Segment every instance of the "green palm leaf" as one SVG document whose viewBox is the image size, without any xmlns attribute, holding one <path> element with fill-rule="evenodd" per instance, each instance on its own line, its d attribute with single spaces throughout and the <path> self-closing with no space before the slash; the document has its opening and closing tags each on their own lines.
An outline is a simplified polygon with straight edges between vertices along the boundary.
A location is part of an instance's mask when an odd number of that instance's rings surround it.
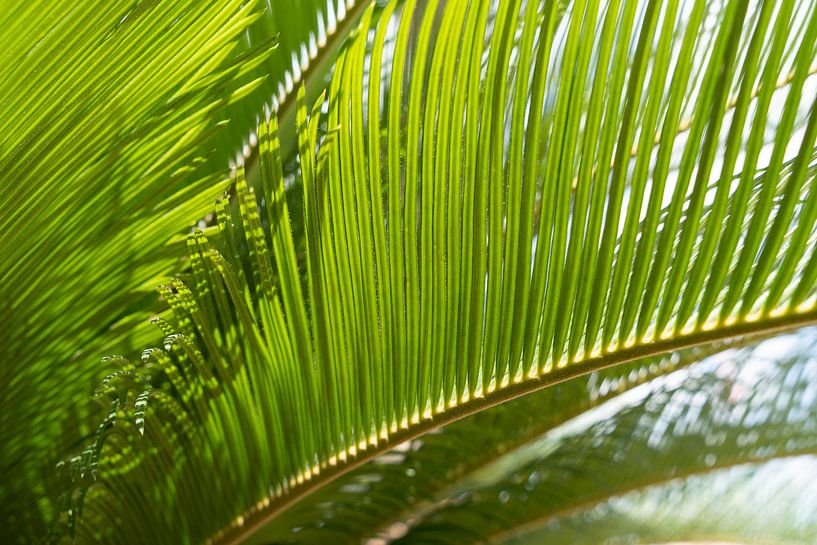
<svg viewBox="0 0 817 545">
<path fill-rule="evenodd" d="M 86 400 L 92 384 L 102 377 L 97 355 L 110 350 L 130 350 L 153 341 L 153 329 L 142 325 L 157 308 L 153 288 L 167 272 L 179 268 L 184 242 L 178 228 L 210 212 L 213 199 L 228 186 L 228 165 L 256 127 L 258 113 L 280 85 L 291 79 L 292 56 L 328 19 L 327 4 L 314 2 L 249 2 L 19 2 L 7 2 L 0 13 L 1 37 L 0 168 L 4 182 L 0 213 L 3 311 L 0 338 L 6 390 L 1 406 L 0 429 L 4 444 L 0 464 L 2 539 L 22 532 L 40 534 L 51 510 L 42 481 L 51 479 L 54 463 L 89 434 L 88 414 L 97 412 Z M 336 22 L 334 34 L 324 33 L 305 60 L 318 59 L 325 65 L 343 30 Z M 281 19 L 297 10 L 298 24 L 282 28 Z M 323 68 L 309 65 L 318 82 Z M 279 52 L 270 52 L 280 32 Z"/>
<path fill-rule="evenodd" d="M 235 58 L 239 34 L 254 18 L 251 6 L 205 2 L 192 7 L 181 3 L 88 2 L 53 4 L 8 2 L 0 13 L 2 60 L 2 102 L 0 106 L 0 166 L 5 186 L 0 198 L 3 266 L 0 274 L 4 307 L 0 337 L 5 391 L 2 401 L 2 531 L 7 541 L 26 524 L 30 533 L 42 532 L 49 505 L 43 502 L 42 476 L 53 474 L 53 464 L 88 431 L 71 422 L 88 414 L 89 381 L 99 380 L 98 353 L 114 344 L 126 347 L 144 343 L 144 329 L 131 325 L 146 320 L 145 294 L 165 270 L 177 266 L 180 244 L 171 238 L 181 224 L 204 212 L 208 203 L 223 187 L 227 172 L 199 169 L 198 165 L 224 110 L 260 84 L 245 76 L 272 49 L 269 41 Z M 133 319 L 116 324 L 128 306 L 135 312 Z"/>
<path fill-rule="evenodd" d="M 697 362 L 710 353 L 725 348 L 710 346 L 705 349 L 695 348 L 673 355 L 644 359 L 606 369 L 556 385 L 481 412 L 402 444 L 325 486 L 287 510 L 286 514 L 272 521 L 247 543 L 312 543 L 324 540 L 334 543 L 361 543 L 389 535 L 389 530 L 433 512 L 473 484 L 474 477 L 501 458 L 539 440 L 545 434 L 558 433 L 561 427 L 640 385 Z M 747 356 L 749 351 L 737 349 L 724 357 L 738 361 Z"/>
<path fill-rule="evenodd" d="M 790 528 L 786 523 L 739 526 L 727 516 L 723 522 L 710 512 L 709 528 L 686 517 L 707 518 L 700 508 L 712 506 L 712 498 L 701 481 L 708 481 L 729 502 L 732 497 L 750 513 L 762 514 L 768 493 L 760 488 L 754 497 L 739 496 L 716 481 L 730 468 L 741 468 L 737 473 L 750 474 L 746 464 L 756 465 L 777 458 L 815 454 L 814 426 L 809 417 L 815 411 L 813 356 L 785 355 L 787 342 L 770 341 L 736 358 L 720 358 L 717 366 L 705 363 L 653 382 L 598 409 L 520 449 L 499 458 L 464 485 L 452 489 L 428 511 L 411 513 L 390 527 L 392 532 L 401 527 L 404 537 L 387 540 L 396 543 L 573 543 L 575 539 L 607 544 L 628 526 L 641 538 L 662 533 L 672 541 L 692 540 L 706 535 L 733 542 L 754 542 L 761 534 L 772 542 L 811 543 L 817 534 L 809 516 L 800 516 L 801 522 Z M 633 510 L 664 514 L 655 520 L 640 518 L 641 527 L 633 528 L 625 507 L 621 520 L 616 520 L 616 506 L 621 500 Z M 813 350 L 813 336 L 790 343 L 800 349 Z M 777 505 L 783 511 L 795 511 L 796 495 Z M 675 499 L 686 486 L 700 493 L 684 492 L 683 501 Z M 789 490 L 808 496 L 808 489 L 795 486 Z M 671 505 L 650 509 L 650 501 L 660 505 L 667 499 Z M 792 513 L 783 519 L 790 523 L 799 517 Z"/>
<path fill-rule="evenodd" d="M 326 100 L 308 111 L 301 99 L 298 140 L 305 248 L 301 257 L 292 238 L 275 118 L 259 128 L 260 198 L 239 175 L 234 205 L 218 204 L 219 238 L 196 232 L 188 237 L 191 271 L 163 291 L 174 317 L 161 323 L 165 348 L 145 351 L 142 366 L 118 365 L 102 392 L 112 398 L 112 412 L 96 443 L 72 464 L 79 489 L 68 500 L 72 515 L 84 504 L 80 540 L 186 543 L 238 541 L 314 489 L 403 441 L 489 407 L 560 382 L 646 356 L 750 334 L 767 334 L 813 323 L 817 255 L 812 251 L 817 203 L 814 185 L 817 122 L 812 79 L 817 33 L 817 9 L 812 1 L 761 2 L 756 11 L 744 0 L 714 6 L 707 3 L 587 1 L 566 4 L 509 2 L 391 3 L 366 9 L 359 30 L 337 60 Z M 97 458 L 102 486 L 94 486 Z"/>
<path fill-rule="evenodd" d="M 807 513 L 814 508 L 813 488 L 799 476 L 815 470 L 814 457 L 802 457 L 789 460 L 779 460 L 760 465 L 740 466 L 702 476 L 696 476 L 616 499 L 593 513 L 581 513 L 549 530 L 546 537 L 554 543 L 602 543 L 635 542 L 633 535 L 642 543 L 670 543 L 683 536 L 687 543 L 798 544 L 812 541 L 817 532 L 813 520 Z M 516 543 L 539 543 L 545 532 L 520 538 Z M 686 500 L 695 497 L 694 503 Z"/>
</svg>

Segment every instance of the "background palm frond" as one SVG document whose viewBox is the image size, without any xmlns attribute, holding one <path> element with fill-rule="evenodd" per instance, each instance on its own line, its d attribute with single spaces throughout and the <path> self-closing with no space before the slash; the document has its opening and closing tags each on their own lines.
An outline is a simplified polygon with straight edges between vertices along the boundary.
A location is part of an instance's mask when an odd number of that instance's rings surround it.
<svg viewBox="0 0 817 545">
<path fill-rule="evenodd" d="M 307 59 L 324 57 L 326 48 L 335 48 L 341 28 L 327 35 L 328 25 L 337 27 L 338 7 L 317 2 L 151 2 L 37 2 L 10 0 L 0 11 L 0 75 L 0 171 L 3 177 L 0 211 L 3 310 L 0 337 L 5 392 L 0 407 L 0 433 L 4 444 L 0 458 L 0 542 L 21 534 L 41 534 L 53 511 L 42 480 L 51 481 L 55 462 L 91 434 L 88 395 L 104 373 L 97 356 L 111 350 L 128 351 L 151 341 L 153 330 L 145 320 L 159 308 L 153 290 L 164 274 L 179 268 L 185 242 L 179 228 L 211 211 L 213 199 L 229 185 L 228 166 L 248 140 L 264 104 L 270 104 L 277 89 L 291 79 L 292 55 L 309 45 Z M 283 31 L 280 21 L 296 15 Z M 308 39 L 323 28 L 317 44 Z M 271 52 L 280 33 L 278 52 Z"/>
<path fill-rule="evenodd" d="M 570 543 L 583 527 L 586 542 L 610 543 L 623 528 L 632 525 L 625 507 L 620 521 L 616 520 L 616 505 L 622 498 L 640 522 L 639 540 L 663 534 L 671 541 L 684 541 L 707 536 L 735 542 L 772 542 L 811 543 L 817 535 L 813 522 L 803 511 L 798 515 L 798 495 L 812 505 L 816 498 L 804 487 L 792 486 L 776 509 L 790 513 L 779 523 L 742 525 L 728 516 L 721 522 L 715 514 L 729 512 L 723 507 L 706 515 L 719 491 L 731 507 L 743 503 L 745 511 L 765 519 L 764 508 L 783 489 L 772 476 L 765 484 L 759 478 L 746 487 L 755 495 L 744 495 L 733 473 L 752 474 L 747 465 L 761 466 L 769 460 L 814 454 L 817 447 L 811 415 L 815 410 L 814 338 L 812 331 L 797 338 L 768 340 L 751 350 L 705 362 L 649 383 L 610 402 L 522 448 L 501 457 L 459 488 L 455 487 L 429 511 L 400 520 L 408 531 L 393 543 Z M 649 521 L 639 509 L 650 512 L 649 502 L 659 503 L 670 502 L 652 510 L 663 515 Z M 595 518 L 610 520 L 604 525 L 595 525 Z M 784 483 L 791 485 L 791 475 L 783 474 Z M 707 491 L 703 476 L 708 476 L 711 489 Z M 708 526 L 693 521 L 699 518 L 707 521 Z M 724 471 L 741 466 L 738 472 Z"/>
</svg>

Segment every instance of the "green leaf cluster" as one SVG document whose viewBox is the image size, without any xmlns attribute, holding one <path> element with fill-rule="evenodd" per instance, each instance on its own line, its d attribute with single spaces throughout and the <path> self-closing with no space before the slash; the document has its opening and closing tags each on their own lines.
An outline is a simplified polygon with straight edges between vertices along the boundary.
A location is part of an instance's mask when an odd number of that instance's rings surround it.
<svg viewBox="0 0 817 545">
<path fill-rule="evenodd" d="M 277 111 L 262 116 L 253 159 L 215 187 L 207 177 L 181 182 L 169 197 L 158 190 L 176 177 L 202 172 L 197 166 L 181 167 L 174 154 L 201 152 L 202 141 L 181 130 L 198 121 L 204 131 L 214 114 L 207 109 L 206 88 L 229 89 L 217 106 L 240 108 L 237 98 L 257 92 L 253 83 L 235 87 L 243 76 L 269 69 L 263 46 L 207 62 L 207 50 L 179 39 L 209 67 L 227 63 L 222 80 L 194 66 L 168 97 L 155 94 L 158 110 L 144 110 L 113 82 L 99 105 L 104 130 L 90 132 L 111 150 L 105 169 L 61 137 L 12 146 L 22 159 L 31 151 L 31 181 L 62 171 L 80 174 L 55 200 L 48 200 L 58 220 L 14 230 L 14 220 L 42 199 L 54 197 L 51 185 L 21 184 L 8 227 L 22 241 L 3 285 L 22 289 L 13 299 L 32 319 L 13 317 L 5 345 L 22 354 L 24 346 L 37 346 L 37 363 L 27 376 L 48 376 L 41 388 L 69 388 L 70 381 L 48 374 L 46 350 L 99 346 L 99 334 L 69 313 L 24 337 L 38 312 L 58 313 L 72 301 L 52 295 L 77 277 L 90 298 L 94 290 L 128 296 L 173 267 L 176 246 L 187 244 L 187 261 L 158 291 L 169 308 L 153 319 L 164 339 L 151 344 L 147 333 L 129 322 L 145 317 L 116 302 L 126 324 L 96 394 L 108 414 L 49 485 L 61 507 L 53 537 L 69 536 L 79 542 L 236 543 L 256 532 L 259 542 L 335 541 L 375 544 L 715 538 L 808 543 L 816 529 L 794 515 L 760 528 L 751 501 L 727 524 L 709 490 L 759 486 L 773 457 L 812 463 L 814 382 L 804 357 L 779 358 L 753 376 L 753 365 L 730 370 L 727 360 L 666 375 L 705 354 L 814 323 L 817 252 L 817 6 L 813 0 L 398 1 L 350 6 L 347 22 L 361 18 L 332 65 L 331 81 L 313 104 L 316 85 L 299 88 L 297 102 L 289 97 L 312 52 L 307 24 L 280 41 L 295 62 L 277 97 Z M 214 227 L 207 221 L 174 246 L 157 237 L 181 216 L 199 217 L 212 195 L 204 187 L 232 190 L 216 202 Z M 233 39 L 251 23 L 285 31 L 275 22 L 237 5 Z M 791 476 L 776 489 L 781 502 L 808 504 L 808 491 Z M 93 232 L 114 241 L 92 252 L 81 236 L 56 242 L 44 235 Z M 12 388 L 38 415 L 54 413 L 37 389 Z M 115 62 L 85 69 L 100 79 L 116 73 Z M 130 121 L 142 140 L 112 139 Z M 140 183 L 120 187 L 101 181 L 100 174 Z M 93 210 L 118 198 L 107 221 Z M 62 207 L 74 193 L 86 195 L 80 207 Z M 295 134 L 284 126 L 297 103 Z M 107 113 L 122 97 L 125 115 Z M 731 357 L 751 360 L 754 352 L 734 351 Z M 599 403 L 635 387 L 612 405 Z"/>
<path fill-rule="evenodd" d="M 263 106 L 272 102 L 274 89 L 291 78 L 291 54 L 329 19 L 325 3 L 280 1 L 274 11 L 267 2 L 150 0 L 58 2 L 8 0 L 0 10 L 0 174 L 3 183 L 0 198 L 0 301 L 0 355 L 5 393 L 0 400 L 0 497 L 0 542 L 15 542 L 19 535 L 41 535 L 53 514 L 54 463 L 87 440 L 100 413 L 88 396 L 105 372 L 99 365 L 100 354 L 132 351 L 154 339 L 146 318 L 161 310 L 153 289 L 169 273 L 182 267 L 185 226 L 211 213 L 213 199 L 231 185 L 229 163 L 249 140 Z M 277 40 L 285 14 L 298 16 L 286 36 Z"/>
</svg>

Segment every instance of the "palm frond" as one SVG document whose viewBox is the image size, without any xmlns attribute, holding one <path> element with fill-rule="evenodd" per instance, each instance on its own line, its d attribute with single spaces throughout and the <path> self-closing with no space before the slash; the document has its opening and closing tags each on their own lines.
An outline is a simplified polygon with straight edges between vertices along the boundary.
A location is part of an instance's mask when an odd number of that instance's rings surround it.
<svg viewBox="0 0 817 545">
<path fill-rule="evenodd" d="M 4 100 L 0 107 L 0 169 L 8 183 L 2 197 L 3 296 L 9 310 L 3 313 L 3 361 L 8 363 L 4 375 L 12 391 L 4 398 L 2 428 L 5 446 L 0 460 L 3 503 L 0 518 L 9 534 L 40 532 L 50 511 L 41 484 L 60 455 L 87 436 L 88 385 L 101 378 L 96 355 L 111 350 L 131 349 L 153 342 L 153 328 L 142 325 L 158 309 L 150 292 L 164 274 L 178 268 L 185 241 L 177 227 L 210 211 L 213 198 L 227 186 L 227 162 L 239 160 L 251 141 L 261 107 L 285 96 L 307 71 L 318 86 L 345 33 L 365 2 L 282 2 L 216 3 L 95 2 L 48 4 L 13 1 L 3 7 L 0 70 Z M 276 37 L 278 51 L 270 55 Z"/>
<path fill-rule="evenodd" d="M 0 206 L 1 249 L 0 287 L 3 303 L 0 330 L 4 390 L 0 431 L 4 445 L 0 456 L 1 540 L 10 542 L 19 533 L 41 532 L 51 514 L 42 485 L 43 475 L 52 475 L 55 461 L 86 437 L 88 412 L 89 386 L 102 377 L 97 361 L 99 352 L 144 344 L 144 329 L 132 324 L 144 322 L 155 302 L 148 294 L 164 272 L 177 268 L 185 238 L 173 237 L 179 226 L 205 213 L 228 179 L 226 163 L 216 170 L 201 166 L 223 124 L 225 111 L 243 100 L 262 83 L 248 74 L 270 54 L 275 43 L 266 39 L 243 51 L 239 47 L 240 34 L 258 17 L 251 2 L 36 2 L 11 0 L 0 11 L 0 65 L 0 171 L 4 180 Z M 122 314 L 130 307 L 133 317 Z"/>
<path fill-rule="evenodd" d="M 245 543 L 313 543 L 323 540 L 334 543 L 357 544 L 388 537 L 390 532 L 433 512 L 459 494 L 485 467 L 557 430 L 608 401 L 624 395 L 640 385 L 693 364 L 710 355 L 724 351 L 720 358 L 739 361 L 749 353 L 734 342 L 725 345 L 694 348 L 674 354 L 648 358 L 606 369 L 556 385 L 475 414 L 406 442 L 330 483 L 291 507 L 284 515 L 271 521 Z"/>
<path fill-rule="evenodd" d="M 326 100 L 309 110 L 302 97 L 297 118 L 306 251 L 299 261 L 286 202 L 276 119 L 259 127 L 260 199 L 239 174 L 234 208 L 220 202 L 218 241 L 197 231 L 188 238 L 192 271 L 163 291 L 174 318 L 161 322 L 165 348 L 146 351 L 143 366 L 124 364 L 110 382 L 117 433 L 108 433 L 76 465 L 81 485 L 69 506 L 77 506 L 88 489 L 82 538 L 117 542 L 130 535 L 155 543 L 232 542 L 241 539 L 299 498 L 394 445 L 470 414 L 559 382 L 642 357 L 750 334 L 768 334 L 815 322 L 815 139 L 817 128 L 813 73 L 817 32 L 817 10 L 813 1 L 660 2 L 580 1 L 563 4 L 520 2 L 394 2 L 366 9 L 359 29 L 337 60 Z M 96 460 L 105 488 L 91 484 Z M 142 386 L 141 372 L 165 389 Z"/>
<path fill-rule="evenodd" d="M 766 518 L 763 512 L 772 497 L 754 480 L 755 496 L 740 496 L 741 489 L 731 490 L 716 482 L 727 469 L 750 465 L 759 466 L 772 459 L 805 456 L 812 461 L 816 446 L 813 424 L 808 421 L 815 410 L 813 357 L 813 333 L 795 341 L 770 340 L 735 358 L 716 358 L 650 383 L 583 415 L 577 420 L 516 451 L 499 458 L 461 486 L 452 489 L 429 510 L 412 513 L 389 528 L 393 534 L 399 527 L 404 535 L 380 538 L 392 543 L 573 543 L 576 536 L 584 534 L 586 542 L 607 543 L 617 536 L 606 532 L 630 526 L 641 541 L 661 533 L 671 542 L 695 539 L 698 531 L 733 542 L 756 542 L 764 533 L 770 542 L 811 543 L 816 536 L 811 517 L 802 516 L 797 532 L 786 524 L 738 525 L 728 516 L 720 520 L 710 512 L 709 527 L 694 525 L 685 528 L 681 521 L 702 516 L 701 509 L 712 505 L 712 494 L 685 493 L 682 501 L 677 497 L 685 487 L 703 492 L 702 477 L 707 476 L 727 506 L 742 503 L 747 511 Z M 652 510 L 665 514 L 652 520 L 640 517 L 641 526 L 633 528 L 624 508 L 620 521 L 615 519 L 616 506 L 620 501 L 650 513 L 650 502 L 662 506 Z M 797 511 L 797 495 L 774 507 L 782 511 Z M 780 492 L 774 478 L 762 484 Z M 796 486 L 789 491 L 807 495 L 808 490 Z M 317 519 L 314 524 L 327 526 L 334 520 Z M 607 523 L 598 525 L 596 518 L 605 518 Z M 806 356 L 791 349 L 806 349 Z M 751 473 L 745 466 L 737 472 Z"/>
<path fill-rule="evenodd" d="M 817 468 L 813 455 L 759 464 L 750 464 L 694 476 L 614 499 L 590 512 L 578 512 L 575 516 L 556 522 L 548 528 L 504 543 L 539 543 L 545 535 L 549 543 L 590 544 L 628 542 L 635 534 L 645 543 L 667 543 L 682 539 L 689 543 L 725 543 L 794 545 L 812 542 L 817 534 L 813 517 L 809 515 L 817 506 L 813 485 L 801 475 L 810 474 Z"/>
</svg>

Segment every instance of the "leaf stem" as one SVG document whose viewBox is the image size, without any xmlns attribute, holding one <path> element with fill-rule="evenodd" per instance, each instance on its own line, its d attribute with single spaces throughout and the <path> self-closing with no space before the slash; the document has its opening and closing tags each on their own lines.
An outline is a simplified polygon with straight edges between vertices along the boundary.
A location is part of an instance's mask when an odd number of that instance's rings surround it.
<svg viewBox="0 0 817 545">
<path fill-rule="evenodd" d="M 265 497 L 209 539 L 206 545 L 238 545 L 259 530 L 271 520 L 320 488 L 401 443 L 420 436 L 433 429 L 441 427 L 494 406 L 559 383 L 600 370 L 646 357 L 653 356 L 706 344 L 740 337 L 759 336 L 788 331 L 809 325 L 817 324 L 817 307 L 804 312 L 766 319 L 762 321 L 745 321 L 710 330 L 696 331 L 685 335 L 632 346 L 551 370 L 536 378 L 527 378 L 492 391 L 483 397 L 472 398 L 431 417 L 423 419 L 391 434 L 385 442 L 378 442 L 376 446 L 341 454 L 331 463 L 326 463 L 312 471 L 313 478 L 303 480 L 291 487 L 288 494 L 278 497 Z"/>
<path fill-rule="evenodd" d="M 372 0 L 357 0 L 342 20 L 338 21 L 335 31 L 327 37 L 325 44 L 318 48 L 316 55 L 309 62 L 298 80 L 293 80 L 292 89 L 287 90 L 283 97 L 279 97 L 277 113 L 279 120 L 280 139 L 282 147 L 282 153 L 285 159 L 295 150 L 297 139 L 295 133 L 295 120 L 297 87 L 302 83 L 307 90 L 307 98 L 314 98 L 325 86 L 319 82 L 333 64 L 337 53 L 346 37 L 357 23 L 365 8 L 370 4 Z M 247 178 L 251 176 L 250 171 L 254 171 L 258 161 L 258 146 L 254 145 L 251 149 L 249 154 L 237 168 L 243 167 L 247 173 Z M 230 194 L 234 193 L 234 183 L 229 190 Z"/>
</svg>

